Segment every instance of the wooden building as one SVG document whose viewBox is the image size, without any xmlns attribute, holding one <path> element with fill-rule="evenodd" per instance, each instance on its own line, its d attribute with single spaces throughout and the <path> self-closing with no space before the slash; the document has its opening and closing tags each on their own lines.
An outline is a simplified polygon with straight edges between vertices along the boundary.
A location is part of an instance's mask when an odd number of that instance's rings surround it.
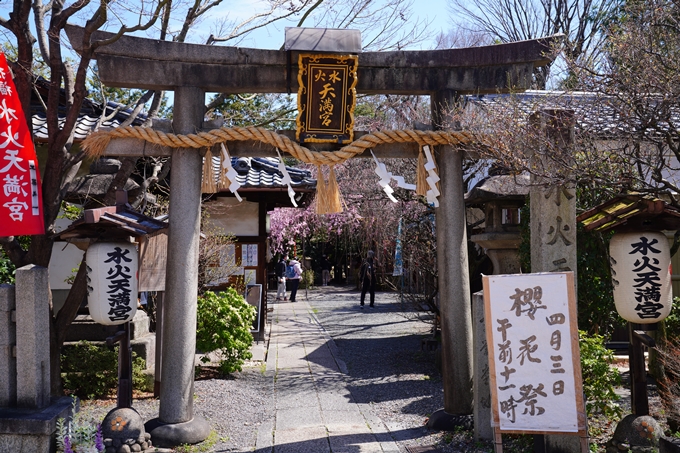
<svg viewBox="0 0 680 453">
<path fill-rule="evenodd" d="M 253 331 L 256 338 L 263 336 L 267 310 L 267 269 L 272 258 L 268 248 L 269 220 L 269 212 L 278 207 L 294 207 L 288 193 L 288 186 L 282 182 L 283 176 L 278 168 L 279 160 L 275 158 L 261 158 L 231 157 L 231 164 L 238 174 L 237 180 L 241 185 L 237 192 L 242 198 L 241 202 L 225 187 L 212 194 L 204 194 L 203 208 L 207 214 L 204 230 L 204 234 L 225 234 L 234 236 L 235 243 L 227 248 L 219 258 L 219 265 L 228 269 L 223 275 L 229 274 L 229 278 L 219 278 L 209 284 L 215 291 L 237 284 L 237 279 L 241 279 L 246 288 L 246 299 L 257 308 L 258 314 Z M 310 171 L 286 167 L 291 179 L 291 186 L 295 192 L 295 200 L 298 207 L 305 207 L 312 201 L 316 191 L 316 182 Z M 214 169 L 219 169 L 218 160 L 214 158 Z"/>
</svg>

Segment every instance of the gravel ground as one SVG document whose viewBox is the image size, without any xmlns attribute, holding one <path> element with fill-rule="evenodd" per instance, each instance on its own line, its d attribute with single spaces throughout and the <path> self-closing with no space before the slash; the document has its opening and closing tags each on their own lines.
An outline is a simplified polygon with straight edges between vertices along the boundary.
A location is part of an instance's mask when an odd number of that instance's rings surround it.
<svg viewBox="0 0 680 453">
<path fill-rule="evenodd" d="M 254 450 L 259 425 L 264 421 L 273 419 L 273 408 L 270 403 L 273 397 L 271 380 L 265 378 L 260 363 L 250 363 L 245 365 L 242 372 L 234 373 L 233 377 L 222 379 L 199 379 L 195 381 L 194 412 L 208 421 L 217 435 L 216 444 L 206 451 L 215 452 L 250 452 Z M 101 421 L 115 405 L 115 400 L 94 400 L 81 403 L 81 418 Z M 145 421 L 158 416 L 159 401 L 151 396 L 145 395 L 134 399 L 133 406 L 140 414 Z"/>
<path fill-rule="evenodd" d="M 443 407 L 443 395 L 441 377 L 436 365 L 436 352 L 421 350 L 421 341 L 431 335 L 431 325 L 418 319 L 416 314 L 400 303 L 398 295 L 391 293 L 376 293 L 376 309 L 359 309 L 359 293 L 342 288 L 328 287 L 306 293 L 315 316 L 337 345 L 340 357 L 347 365 L 351 392 L 356 402 L 366 406 L 385 423 L 392 433 L 402 453 L 409 453 L 411 447 L 433 446 L 440 453 L 489 453 L 494 451 L 491 443 L 474 443 L 472 432 L 461 429 L 454 432 L 432 432 L 425 428 L 429 415 Z M 217 435 L 217 442 L 212 448 L 202 451 L 223 452 L 253 452 L 259 425 L 274 418 L 272 384 L 265 376 L 261 362 L 247 363 L 242 371 L 227 379 L 208 378 L 196 380 L 194 410 L 210 422 Z M 82 417 L 101 420 L 114 404 L 114 400 L 99 400 L 82 403 Z M 503 449 L 507 453 L 532 451 L 532 438 L 528 436 L 506 436 Z M 158 401 L 150 396 L 135 399 L 134 406 L 145 420 L 158 416 Z M 605 420 L 590 420 L 602 432 L 594 441 L 601 446 L 611 436 L 615 425 Z M 652 414 L 660 419 L 662 413 L 655 391 L 650 391 L 650 406 Z M 629 392 L 622 387 L 623 405 L 629 404 Z M 298 297 L 304 298 L 304 289 Z"/>
</svg>

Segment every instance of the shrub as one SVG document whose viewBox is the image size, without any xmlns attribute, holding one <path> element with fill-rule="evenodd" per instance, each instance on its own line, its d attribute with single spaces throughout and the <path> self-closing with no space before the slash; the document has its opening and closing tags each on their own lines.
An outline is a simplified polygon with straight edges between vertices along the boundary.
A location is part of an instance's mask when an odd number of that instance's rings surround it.
<svg viewBox="0 0 680 453">
<path fill-rule="evenodd" d="M 15 285 L 15 276 L 16 266 L 12 262 L 6 252 L 0 247 L 0 284 L 8 284 Z M 24 251 L 27 250 L 30 245 L 32 236 L 19 236 L 18 239 L 19 243 Z"/>
<path fill-rule="evenodd" d="M 0 249 L 0 284 L 15 284 L 15 267 L 2 249 Z"/>
<path fill-rule="evenodd" d="M 589 417 L 597 413 L 601 413 L 610 418 L 619 418 L 622 413 L 621 409 L 615 402 L 620 398 L 615 392 L 615 387 L 621 383 L 619 371 L 609 366 L 614 360 L 613 353 L 604 346 L 604 337 L 597 335 L 589 335 L 584 331 L 579 331 L 579 341 L 584 392 L 586 399 L 586 408 Z"/>
<path fill-rule="evenodd" d="M 307 288 L 312 288 L 314 283 L 315 275 L 313 270 L 309 269 L 304 271 L 303 272 L 301 276 L 300 283 L 300 288 L 303 289 Z"/>
<path fill-rule="evenodd" d="M 118 346 L 111 348 L 104 345 L 99 345 L 86 341 L 82 341 L 77 344 L 62 348 L 61 360 L 62 380 L 64 389 L 67 393 L 76 395 L 83 399 L 91 399 L 109 395 L 118 386 Z M 132 357 L 133 379 L 133 389 L 144 390 L 146 385 L 146 379 L 143 372 L 145 368 L 145 361 L 133 352 Z"/>
<path fill-rule="evenodd" d="M 247 303 L 242 295 L 236 292 L 232 287 L 218 294 L 207 290 L 204 295 L 198 298 L 197 329 L 196 338 L 198 350 L 206 354 L 217 350 L 221 355 L 219 369 L 221 373 L 226 374 L 241 371 L 243 362 L 253 356 L 249 350 L 253 341 L 253 337 L 250 331 L 256 315 L 256 308 Z M 204 356 L 201 360 L 204 364 L 211 360 Z"/>
</svg>

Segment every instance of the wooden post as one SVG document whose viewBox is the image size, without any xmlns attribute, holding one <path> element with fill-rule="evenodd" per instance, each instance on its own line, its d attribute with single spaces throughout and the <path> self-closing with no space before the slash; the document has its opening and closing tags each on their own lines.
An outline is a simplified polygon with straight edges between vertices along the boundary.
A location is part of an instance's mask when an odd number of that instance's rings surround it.
<svg viewBox="0 0 680 453">
<path fill-rule="evenodd" d="M 644 356 L 645 334 L 639 331 L 644 327 L 639 324 L 629 323 L 629 363 L 631 391 L 631 405 L 633 414 L 637 416 L 649 415 L 649 409 L 647 389 L 646 369 Z"/>
<path fill-rule="evenodd" d="M 128 408 L 132 407 L 132 351 L 130 337 L 130 323 L 129 321 L 123 324 L 123 330 L 119 331 L 113 336 L 107 338 L 106 341 L 109 346 L 119 342 L 118 367 L 118 378 L 117 403 L 117 408 Z"/>
<path fill-rule="evenodd" d="M 497 453 L 503 453 L 502 439 L 502 435 L 500 430 L 496 427 L 494 427 L 494 452 Z"/>
</svg>

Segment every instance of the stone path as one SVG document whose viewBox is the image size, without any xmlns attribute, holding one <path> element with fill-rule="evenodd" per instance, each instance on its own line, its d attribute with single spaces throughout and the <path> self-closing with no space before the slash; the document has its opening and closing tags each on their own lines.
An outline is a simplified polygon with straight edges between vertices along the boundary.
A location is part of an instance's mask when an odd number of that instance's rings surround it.
<svg viewBox="0 0 680 453">
<path fill-rule="evenodd" d="M 371 453 L 375 452 L 399 453 L 399 449 L 381 420 L 370 413 L 367 409 L 354 401 L 348 387 L 346 366 L 339 358 L 333 342 L 317 321 L 308 302 L 299 297 L 296 303 L 276 303 L 271 314 L 272 327 L 267 358 L 266 372 L 274 381 L 274 402 L 276 414 L 273 422 L 263 424 L 259 429 L 256 449 L 257 453 Z"/>
</svg>

